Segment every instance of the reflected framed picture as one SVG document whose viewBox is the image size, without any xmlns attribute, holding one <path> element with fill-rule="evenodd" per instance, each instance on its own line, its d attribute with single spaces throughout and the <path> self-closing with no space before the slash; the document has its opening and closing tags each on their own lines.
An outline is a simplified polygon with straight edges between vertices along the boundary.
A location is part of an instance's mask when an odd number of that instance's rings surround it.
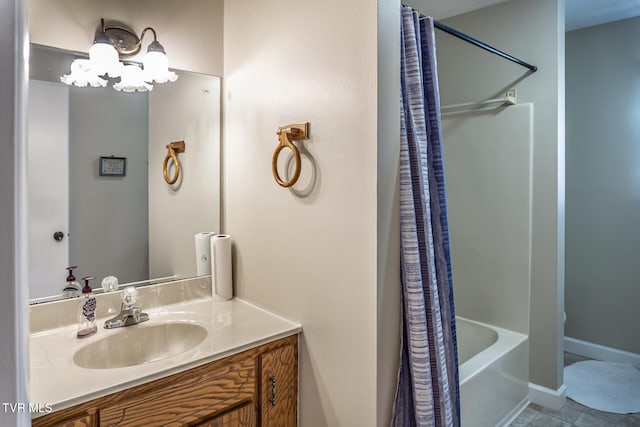
<svg viewBox="0 0 640 427">
<path fill-rule="evenodd" d="M 102 176 L 125 177 L 126 173 L 126 157 L 117 157 L 112 156 L 108 157 L 99 157 L 99 175 Z"/>
</svg>

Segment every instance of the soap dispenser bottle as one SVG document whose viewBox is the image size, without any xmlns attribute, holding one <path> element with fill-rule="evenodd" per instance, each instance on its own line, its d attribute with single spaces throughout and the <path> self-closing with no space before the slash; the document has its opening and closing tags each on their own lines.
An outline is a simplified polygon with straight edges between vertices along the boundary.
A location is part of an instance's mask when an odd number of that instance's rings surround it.
<svg viewBox="0 0 640 427">
<path fill-rule="evenodd" d="M 70 298 L 79 296 L 81 293 L 81 288 L 80 283 L 76 281 L 76 279 L 73 274 L 73 270 L 77 268 L 77 266 L 70 266 L 65 269 L 68 270 L 68 275 L 66 279 L 66 284 L 62 292 L 64 298 Z"/>
<path fill-rule="evenodd" d="M 78 322 L 78 327 L 77 338 L 84 338 L 92 335 L 97 332 L 97 328 L 95 315 L 96 305 L 96 299 L 89 284 L 90 280 L 95 279 L 95 277 L 85 277 L 81 279 L 86 283 L 82 290 L 82 296 L 79 303 Z"/>
</svg>

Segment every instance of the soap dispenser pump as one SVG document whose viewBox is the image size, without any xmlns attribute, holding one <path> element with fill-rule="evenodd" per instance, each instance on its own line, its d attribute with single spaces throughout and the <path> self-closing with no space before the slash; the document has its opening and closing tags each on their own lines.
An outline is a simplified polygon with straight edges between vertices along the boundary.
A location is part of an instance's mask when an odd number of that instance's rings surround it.
<svg viewBox="0 0 640 427">
<path fill-rule="evenodd" d="M 73 270 L 77 268 L 77 266 L 70 266 L 65 269 L 68 270 L 68 275 L 66 279 L 66 284 L 62 292 L 64 298 L 70 298 L 79 296 L 81 293 L 81 287 L 79 283 L 76 279 L 73 274 Z"/>
<path fill-rule="evenodd" d="M 96 305 L 96 299 L 89 284 L 90 280 L 95 279 L 95 277 L 85 277 L 81 279 L 86 283 L 82 290 L 82 296 L 79 304 L 78 321 L 78 328 L 77 337 L 82 338 L 89 337 L 97 332 L 97 328 L 95 315 Z"/>
</svg>

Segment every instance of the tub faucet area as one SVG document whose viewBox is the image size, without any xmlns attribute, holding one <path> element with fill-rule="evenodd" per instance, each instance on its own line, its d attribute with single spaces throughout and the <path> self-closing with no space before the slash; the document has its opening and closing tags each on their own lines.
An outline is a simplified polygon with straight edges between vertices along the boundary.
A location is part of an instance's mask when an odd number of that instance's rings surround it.
<svg viewBox="0 0 640 427">
<path fill-rule="evenodd" d="M 147 313 L 143 313 L 139 307 L 135 307 L 135 304 L 138 298 L 138 291 L 133 287 L 128 287 L 124 289 L 122 296 L 121 312 L 116 316 L 106 321 L 105 320 L 104 328 L 109 329 L 130 326 L 149 320 L 149 316 Z"/>
</svg>

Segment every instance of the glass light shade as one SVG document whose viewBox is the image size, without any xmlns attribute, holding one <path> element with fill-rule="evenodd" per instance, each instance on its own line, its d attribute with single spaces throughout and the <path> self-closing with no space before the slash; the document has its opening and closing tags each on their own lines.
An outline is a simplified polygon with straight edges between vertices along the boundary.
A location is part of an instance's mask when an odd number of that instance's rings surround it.
<svg viewBox="0 0 640 427">
<path fill-rule="evenodd" d="M 178 76 L 173 72 L 168 69 L 169 62 L 165 53 L 158 51 L 148 51 L 143 58 L 144 76 L 144 80 L 147 82 L 165 83 L 168 81 L 172 82 L 177 80 Z"/>
<path fill-rule="evenodd" d="M 89 56 L 92 68 L 97 75 L 107 75 L 110 77 L 119 77 L 122 73 L 123 64 L 120 63 L 118 54 L 114 46 L 110 44 L 98 42 L 93 44 L 89 51 Z"/>
<path fill-rule="evenodd" d="M 107 83 L 107 80 L 101 78 L 92 70 L 90 60 L 84 59 L 77 59 L 72 62 L 70 69 L 71 69 L 71 73 L 60 77 L 60 81 L 68 85 L 74 85 L 80 87 L 84 87 L 88 86 L 95 87 L 105 87 Z"/>
<path fill-rule="evenodd" d="M 138 91 L 139 92 L 151 91 L 154 87 L 143 80 L 143 70 L 135 65 L 125 65 L 123 68 L 123 72 L 121 76 L 121 80 L 113 86 L 117 91 L 132 92 Z"/>
</svg>

